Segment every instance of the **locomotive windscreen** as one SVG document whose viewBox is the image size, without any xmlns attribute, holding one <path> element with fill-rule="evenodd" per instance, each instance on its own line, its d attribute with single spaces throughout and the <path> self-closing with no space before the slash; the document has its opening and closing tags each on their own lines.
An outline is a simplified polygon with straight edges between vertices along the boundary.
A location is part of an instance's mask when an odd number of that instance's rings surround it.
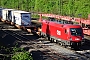
<svg viewBox="0 0 90 60">
<path fill-rule="evenodd" d="M 83 31 L 82 30 L 81 28 L 70 28 L 71 35 L 76 36 L 82 36 Z"/>
</svg>

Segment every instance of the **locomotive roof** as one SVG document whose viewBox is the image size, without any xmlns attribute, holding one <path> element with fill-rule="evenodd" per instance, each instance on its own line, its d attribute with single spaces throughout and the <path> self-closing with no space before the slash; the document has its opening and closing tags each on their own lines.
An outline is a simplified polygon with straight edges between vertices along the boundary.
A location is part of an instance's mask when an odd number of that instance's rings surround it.
<svg viewBox="0 0 90 60">
<path fill-rule="evenodd" d="M 81 26 L 76 24 L 62 24 L 55 22 L 47 21 L 48 22 L 52 25 L 59 27 L 68 28 L 81 28 Z M 47 20 L 43 20 L 43 22 L 47 22 L 45 21 Z"/>
<path fill-rule="evenodd" d="M 81 28 L 81 26 L 80 25 L 72 24 L 74 25 L 70 24 L 64 24 L 63 27 L 70 28 Z"/>
</svg>

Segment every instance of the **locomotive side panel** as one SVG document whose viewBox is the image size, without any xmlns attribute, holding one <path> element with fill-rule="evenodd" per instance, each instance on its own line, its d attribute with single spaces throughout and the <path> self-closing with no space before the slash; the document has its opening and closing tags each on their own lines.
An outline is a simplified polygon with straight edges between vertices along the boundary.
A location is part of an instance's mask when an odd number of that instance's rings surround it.
<svg viewBox="0 0 90 60">
<path fill-rule="evenodd" d="M 68 40 L 67 36 L 68 37 L 69 37 L 67 31 L 66 33 L 66 29 L 62 27 L 62 24 L 59 24 L 48 21 L 43 21 L 42 24 L 42 31 L 43 33 L 51 36 L 55 38 L 64 40 Z"/>
<path fill-rule="evenodd" d="M 42 23 L 42 33 L 46 34 L 47 24 L 47 22 L 43 20 Z M 48 32 L 48 31 L 47 30 L 47 32 Z"/>
<path fill-rule="evenodd" d="M 69 40 L 67 39 L 68 35 L 65 31 L 66 31 L 66 29 L 62 27 L 59 27 L 62 25 L 58 24 L 52 24 L 48 25 L 50 26 L 50 35 L 55 37 L 56 38 L 64 40 Z"/>
</svg>

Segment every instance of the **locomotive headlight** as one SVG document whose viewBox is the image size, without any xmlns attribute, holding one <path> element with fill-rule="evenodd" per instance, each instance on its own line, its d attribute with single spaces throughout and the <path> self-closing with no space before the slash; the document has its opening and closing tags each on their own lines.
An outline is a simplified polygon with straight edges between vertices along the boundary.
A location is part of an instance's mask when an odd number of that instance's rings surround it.
<svg viewBox="0 0 90 60">
<path fill-rule="evenodd" d="M 75 38 L 75 40 L 81 40 L 79 38 Z"/>
</svg>

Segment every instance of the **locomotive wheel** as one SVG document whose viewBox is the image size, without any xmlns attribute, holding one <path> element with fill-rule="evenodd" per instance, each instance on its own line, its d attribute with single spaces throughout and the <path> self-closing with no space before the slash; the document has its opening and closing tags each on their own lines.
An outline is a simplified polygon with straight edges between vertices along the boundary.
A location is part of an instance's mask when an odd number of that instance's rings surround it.
<svg viewBox="0 0 90 60">
<path fill-rule="evenodd" d="M 81 47 L 82 45 L 81 41 L 80 43 L 79 41 L 78 46 Z"/>
<path fill-rule="evenodd" d="M 61 46 L 64 46 L 64 44 L 65 43 L 61 42 Z"/>
<path fill-rule="evenodd" d="M 47 34 L 47 38 L 50 42 L 50 35 Z"/>
<path fill-rule="evenodd" d="M 79 47 L 78 43 L 71 42 L 71 46 L 72 50 L 74 47 L 75 49 Z"/>
<path fill-rule="evenodd" d="M 47 38 L 50 42 L 50 37 L 48 37 Z"/>
<path fill-rule="evenodd" d="M 54 40 L 55 44 L 57 41 L 55 38 Z"/>
<path fill-rule="evenodd" d="M 52 38 L 52 42 L 55 42 L 54 39 L 55 38 Z"/>
<path fill-rule="evenodd" d="M 64 47 L 67 48 L 67 46 L 64 42 Z"/>
<path fill-rule="evenodd" d="M 62 42 L 59 42 L 59 45 L 62 46 Z"/>
<path fill-rule="evenodd" d="M 52 37 L 50 41 L 53 43 L 54 41 L 54 39 Z"/>
<path fill-rule="evenodd" d="M 64 47 L 67 48 L 69 46 L 65 45 Z"/>
<path fill-rule="evenodd" d="M 59 44 L 59 42 L 60 41 L 56 40 L 56 43 Z"/>
<path fill-rule="evenodd" d="M 46 36 L 42 35 L 40 36 L 43 38 Z"/>
<path fill-rule="evenodd" d="M 41 32 L 40 34 L 40 38 L 44 38 L 44 36 Z"/>
<path fill-rule="evenodd" d="M 41 31 L 39 37 L 42 38 L 42 36 Z"/>
</svg>

